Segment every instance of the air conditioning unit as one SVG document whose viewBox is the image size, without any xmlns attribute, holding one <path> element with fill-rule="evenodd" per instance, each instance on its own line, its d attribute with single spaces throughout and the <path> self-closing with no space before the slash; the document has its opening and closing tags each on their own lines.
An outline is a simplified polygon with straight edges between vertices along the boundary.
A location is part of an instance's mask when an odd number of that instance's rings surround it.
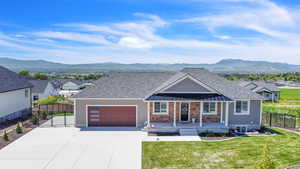
<svg viewBox="0 0 300 169">
<path fill-rule="evenodd" d="M 239 126 L 236 126 L 236 128 L 235 132 L 238 133 L 246 133 L 247 131 L 247 126 L 243 125 Z"/>
</svg>

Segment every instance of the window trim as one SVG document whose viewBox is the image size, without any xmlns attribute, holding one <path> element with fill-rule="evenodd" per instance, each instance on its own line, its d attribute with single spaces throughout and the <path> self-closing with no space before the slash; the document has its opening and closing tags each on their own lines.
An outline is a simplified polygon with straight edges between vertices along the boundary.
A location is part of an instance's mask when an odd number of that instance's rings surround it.
<svg viewBox="0 0 300 169">
<path fill-rule="evenodd" d="M 203 102 L 202 107 L 202 113 L 205 115 L 217 115 L 218 113 L 218 109 L 217 111 L 218 107 L 217 102 Z M 204 105 L 205 103 L 209 103 L 209 110 L 210 110 L 210 104 L 214 103 L 215 105 L 215 111 L 213 112 L 210 111 L 210 112 L 204 112 Z"/>
<path fill-rule="evenodd" d="M 168 115 L 169 114 L 168 109 L 169 111 L 169 107 L 168 102 L 153 102 L 153 114 L 158 115 Z M 159 111 L 161 112 L 156 112 L 155 109 L 155 103 L 161 103 L 159 104 L 164 103 L 166 103 L 166 112 L 163 112 Z M 161 106 L 160 104 L 160 108 L 161 110 Z"/>
<path fill-rule="evenodd" d="M 235 100 L 234 105 L 234 115 L 250 115 L 250 100 L 246 100 L 240 99 L 239 100 Z M 239 113 L 240 112 L 236 112 L 236 109 L 237 101 L 246 102 L 247 102 L 248 110 L 249 111 L 242 111 L 242 106 L 241 108 L 241 112 Z"/>
</svg>

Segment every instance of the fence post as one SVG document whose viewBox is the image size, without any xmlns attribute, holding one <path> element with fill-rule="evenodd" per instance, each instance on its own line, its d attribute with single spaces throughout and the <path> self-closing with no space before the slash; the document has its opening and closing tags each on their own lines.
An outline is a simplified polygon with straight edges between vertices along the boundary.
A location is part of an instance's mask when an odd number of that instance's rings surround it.
<svg viewBox="0 0 300 169">
<path fill-rule="evenodd" d="M 273 113 L 269 112 L 269 125 L 271 128 L 272 124 L 272 114 Z"/>
<path fill-rule="evenodd" d="M 37 125 L 39 126 L 40 113 L 40 110 L 38 110 L 37 121 Z"/>
<path fill-rule="evenodd" d="M 64 124 L 66 128 L 66 111 L 64 111 Z"/>
<path fill-rule="evenodd" d="M 286 114 L 283 114 L 283 128 L 285 128 L 286 124 L 285 125 L 286 121 L 285 118 L 286 120 Z"/>
<path fill-rule="evenodd" d="M 51 127 L 53 127 L 53 112 L 51 112 Z"/>
</svg>

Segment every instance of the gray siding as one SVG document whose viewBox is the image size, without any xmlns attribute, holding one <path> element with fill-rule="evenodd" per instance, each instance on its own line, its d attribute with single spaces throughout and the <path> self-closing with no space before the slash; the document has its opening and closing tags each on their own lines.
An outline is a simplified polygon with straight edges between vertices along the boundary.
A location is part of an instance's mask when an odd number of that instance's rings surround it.
<svg viewBox="0 0 300 169">
<path fill-rule="evenodd" d="M 229 106 L 229 117 L 228 115 L 229 121 L 229 125 L 230 127 L 234 127 L 238 125 L 246 125 L 250 128 L 252 128 L 256 129 L 260 127 L 261 109 L 261 101 L 259 100 L 251 100 L 250 103 L 250 114 L 248 115 L 235 115 L 234 112 L 234 103 L 230 103 Z"/>
<path fill-rule="evenodd" d="M 173 86 L 163 91 L 164 92 L 188 92 L 186 93 L 191 92 L 210 92 L 209 90 L 193 81 L 190 79 L 187 78 L 185 79 Z"/>
<path fill-rule="evenodd" d="M 137 125 L 142 127 L 147 120 L 147 103 L 143 102 L 143 100 L 103 100 L 91 99 L 87 99 L 85 100 L 76 100 L 75 107 L 76 119 L 75 119 L 77 128 L 78 127 L 83 127 L 87 126 L 86 117 L 86 106 L 89 105 L 136 105 L 137 107 Z"/>
</svg>

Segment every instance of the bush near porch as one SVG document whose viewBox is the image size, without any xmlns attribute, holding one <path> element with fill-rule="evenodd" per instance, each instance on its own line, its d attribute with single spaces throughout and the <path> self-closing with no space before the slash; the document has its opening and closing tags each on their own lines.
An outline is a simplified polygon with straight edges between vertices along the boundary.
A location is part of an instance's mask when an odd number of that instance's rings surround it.
<svg viewBox="0 0 300 169">
<path fill-rule="evenodd" d="M 244 137 L 237 138 L 230 140 L 218 142 L 143 142 L 143 169 L 165 169 L 169 168 L 176 169 L 180 169 L 184 168 L 191 169 L 208 169 L 212 168 L 216 169 L 239 168 L 244 168 L 253 169 L 261 157 L 263 147 L 267 142 L 270 147 L 270 154 L 275 162 L 276 168 L 281 169 L 290 166 L 300 164 L 300 135 L 282 130 L 278 129 L 273 129 L 279 133 L 275 136 Z"/>
</svg>

